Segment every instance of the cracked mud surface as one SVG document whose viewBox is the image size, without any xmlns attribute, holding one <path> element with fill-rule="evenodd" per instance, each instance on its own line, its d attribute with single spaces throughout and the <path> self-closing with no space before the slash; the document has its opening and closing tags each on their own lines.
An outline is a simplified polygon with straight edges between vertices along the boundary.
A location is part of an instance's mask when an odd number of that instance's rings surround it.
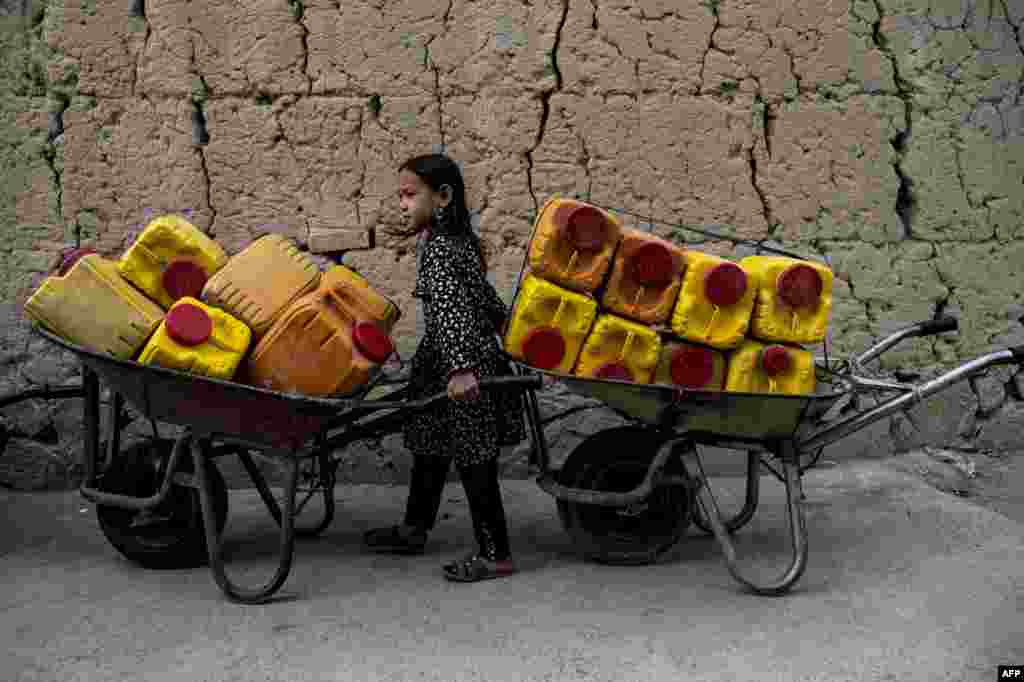
<svg viewBox="0 0 1024 682">
<path fill-rule="evenodd" d="M 395 168 L 410 155 L 443 149 L 460 161 L 500 293 L 510 300 L 534 212 L 552 193 L 576 194 L 627 212 L 625 221 L 713 253 L 736 255 L 735 243 L 683 229 L 693 225 L 830 259 L 838 276 L 830 353 L 852 352 L 893 327 L 942 313 L 960 317 L 959 334 L 908 343 L 887 355 L 886 369 L 910 366 L 931 373 L 991 349 L 1024 344 L 1024 293 L 1017 274 L 1024 255 L 1024 8 L 1010 0 L 854 0 L 773 7 L 753 0 L 500 0 L 486 4 L 459 0 L 283 0 L 271 3 L 180 0 L 147 0 L 133 17 L 126 3 L 35 2 L 21 33 L 4 34 L 1 78 L 13 95 L 2 104 L 8 184 L 0 220 L 8 247 L 0 252 L 5 296 L 22 301 L 61 247 L 77 240 L 114 255 L 124 248 L 146 212 L 183 211 L 233 253 L 265 229 L 284 233 L 306 246 L 312 233 L 365 247 L 367 228 L 396 222 Z M 983 438 L 987 421 L 1015 424 L 1024 377 L 1005 370 L 947 399 L 961 414 L 933 419 L 942 438 Z M 396 330 L 400 352 L 410 353 L 416 338 L 412 248 L 378 234 L 376 251 L 350 253 L 349 261 L 407 312 Z M 915 444 L 893 421 L 899 440 Z"/>
</svg>

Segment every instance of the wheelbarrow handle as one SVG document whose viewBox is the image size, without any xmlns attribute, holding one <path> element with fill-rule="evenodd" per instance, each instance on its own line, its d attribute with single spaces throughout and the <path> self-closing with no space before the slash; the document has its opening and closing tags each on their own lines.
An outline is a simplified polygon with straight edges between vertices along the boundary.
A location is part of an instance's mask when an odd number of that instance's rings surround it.
<svg viewBox="0 0 1024 682">
<path fill-rule="evenodd" d="M 958 319 L 948 316 L 939 318 L 925 320 L 903 328 L 896 331 L 879 341 L 855 359 L 858 364 L 863 365 L 875 359 L 904 339 L 921 337 L 958 330 Z"/>
<path fill-rule="evenodd" d="M 1013 357 L 1017 364 L 1024 365 L 1024 345 L 1020 345 L 1009 349 Z"/>
<path fill-rule="evenodd" d="M 929 320 L 919 323 L 917 335 L 922 337 L 947 332 L 958 330 L 958 320 L 950 315 L 938 318 Z"/>
<path fill-rule="evenodd" d="M 496 377 L 484 378 L 479 381 L 479 387 L 483 390 L 507 389 L 536 390 L 542 387 L 542 377 L 538 375 L 517 376 L 511 375 Z M 418 400 L 402 401 L 370 400 L 361 403 L 360 408 L 381 409 L 423 409 L 440 400 L 448 399 L 447 392 L 442 392 Z"/>
</svg>

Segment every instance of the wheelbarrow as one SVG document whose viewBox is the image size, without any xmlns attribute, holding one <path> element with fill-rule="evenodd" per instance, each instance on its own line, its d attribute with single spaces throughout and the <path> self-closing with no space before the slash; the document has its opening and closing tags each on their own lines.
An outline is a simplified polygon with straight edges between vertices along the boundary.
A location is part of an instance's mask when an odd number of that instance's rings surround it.
<svg viewBox="0 0 1024 682">
<path fill-rule="evenodd" d="M 654 560 L 681 540 L 690 522 L 717 539 L 732 577 L 750 591 L 763 595 L 786 594 L 802 575 L 807 565 L 808 545 L 803 507 L 802 474 L 816 463 L 823 448 L 875 422 L 909 408 L 951 386 L 998 365 L 1024 363 L 1024 346 L 983 355 L 924 383 L 880 381 L 865 375 L 863 367 L 903 340 L 957 330 L 957 320 L 948 317 L 916 323 L 891 334 L 853 359 L 835 365 L 816 357 L 817 387 L 813 395 L 789 395 L 690 390 L 669 386 L 551 374 L 571 391 L 595 399 L 625 418 L 629 424 L 591 434 L 574 449 L 557 472 L 550 471 L 544 437 L 536 432 L 536 406 L 531 404 L 533 440 L 542 473 L 537 480 L 541 488 L 556 498 L 561 521 L 576 545 L 592 560 L 618 564 L 645 564 Z M 760 466 L 764 466 L 785 484 L 791 555 L 789 565 L 778 578 L 765 580 L 749 576 L 741 566 L 731 535 L 752 519 L 758 505 Z M 747 452 L 746 494 L 742 510 L 725 519 L 705 475 L 698 447 L 703 445 Z M 860 408 L 860 398 L 863 393 L 891 395 L 874 407 Z M 527 402 L 536 400 L 530 391 Z"/>
<path fill-rule="evenodd" d="M 443 393 L 417 400 L 399 400 L 408 392 L 405 386 L 376 401 L 364 399 L 371 389 L 388 384 L 382 371 L 355 394 L 337 398 L 320 398 L 279 392 L 116 358 L 86 349 L 37 326 L 32 329 L 46 340 L 74 354 L 82 364 L 85 422 L 85 476 L 79 492 L 96 506 L 101 529 L 113 546 L 130 560 L 154 569 L 192 567 L 209 562 L 215 581 L 228 598 L 245 603 L 265 603 L 284 584 L 290 572 L 296 536 L 316 536 L 333 520 L 335 476 L 340 459 L 331 456 L 349 443 L 397 431 L 410 412 L 449 398 Z M 228 490 L 214 460 L 236 454 L 279 528 L 278 567 L 268 582 L 258 587 L 243 587 L 228 577 L 222 555 L 222 533 L 228 513 Z M 126 419 L 125 402 L 152 424 L 154 438 L 121 451 L 120 441 Z M 253 451 L 271 458 L 284 469 L 283 505 L 279 505 L 263 473 L 252 458 Z M 540 375 L 486 378 L 479 383 L 484 390 L 530 390 L 541 387 Z M 313 526 L 298 526 L 295 521 L 315 493 L 323 494 L 323 515 Z M 111 388 L 107 438 L 101 447 L 101 382 Z M 157 422 L 184 427 L 184 433 L 174 440 L 160 437 Z M 369 423 L 365 417 L 382 412 Z M 300 489 L 300 470 L 306 484 Z M 297 493 L 307 493 L 297 504 Z M 107 451 L 100 467 L 101 450 Z"/>
</svg>

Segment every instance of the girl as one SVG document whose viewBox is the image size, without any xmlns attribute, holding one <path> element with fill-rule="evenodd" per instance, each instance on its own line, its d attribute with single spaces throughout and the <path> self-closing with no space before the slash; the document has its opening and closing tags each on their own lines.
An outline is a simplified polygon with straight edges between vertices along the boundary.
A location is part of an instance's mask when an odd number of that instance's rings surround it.
<svg viewBox="0 0 1024 682">
<path fill-rule="evenodd" d="M 516 571 L 510 552 L 507 526 L 499 487 L 497 462 L 500 446 L 517 443 L 526 437 L 520 397 L 517 392 L 480 392 L 479 378 L 510 373 L 498 341 L 509 312 L 485 276 L 486 263 L 480 242 L 471 227 L 463 180 L 457 165 L 443 154 L 412 157 L 399 168 L 399 197 L 408 229 L 391 233 L 403 237 L 419 236 L 417 276 L 413 296 L 421 299 L 426 331 L 411 362 L 410 399 L 446 391 L 450 399 L 412 416 L 404 426 L 404 441 L 414 458 L 404 524 L 368 531 L 364 538 L 366 545 L 377 552 L 423 553 L 428 532 L 434 527 L 450 463 L 454 460 L 466 492 L 479 551 L 442 568 L 447 579 L 467 582 L 510 575 Z"/>
</svg>

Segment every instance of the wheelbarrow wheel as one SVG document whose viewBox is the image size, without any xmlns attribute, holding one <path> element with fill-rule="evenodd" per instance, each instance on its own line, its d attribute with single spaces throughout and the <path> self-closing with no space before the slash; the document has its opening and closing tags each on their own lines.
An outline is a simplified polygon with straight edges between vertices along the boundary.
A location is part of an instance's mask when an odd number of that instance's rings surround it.
<svg viewBox="0 0 1024 682">
<path fill-rule="evenodd" d="M 208 559 L 198 490 L 173 484 L 166 500 L 152 511 L 148 520 L 137 510 L 98 505 L 96 510 L 101 529 L 108 540 L 124 557 L 146 568 L 159 570 L 193 568 L 206 564 Z M 133 445 L 116 456 L 98 482 L 104 492 L 141 497 L 153 496 L 159 490 L 174 444 L 171 439 L 155 439 Z M 226 484 L 220 472 L 212 466 L 208 467 L 219 534 L 226 524 L 228 509 L 228 493 Z M 190 457 L 179 458 L 177 472 L 193 474 L 193 463 Z"/>
<path fill-rule="evenodd" d="M 641 565 L 653 563 L 683 537 L 690 522 L 693 503 L 690 493 L 682 486 L 662 486 L 657 488 L 643 501 L 624 507 L 612 507 L 557 500 L 558 511 L 563 526 L 584 556 L 600 563 L 619 565 Z M 559 472 L 559 483 L 569 487 L 608 492 L 627 492 L 641 483 L 664 440 L 661 436 L 647 428 L 629 426 L 605 430 L 588 437 L 573 450 Z M 671 457 L 666 464 L 667 474 L 685 475 L 685 468 L 677 458 Z"/>
</svg>

